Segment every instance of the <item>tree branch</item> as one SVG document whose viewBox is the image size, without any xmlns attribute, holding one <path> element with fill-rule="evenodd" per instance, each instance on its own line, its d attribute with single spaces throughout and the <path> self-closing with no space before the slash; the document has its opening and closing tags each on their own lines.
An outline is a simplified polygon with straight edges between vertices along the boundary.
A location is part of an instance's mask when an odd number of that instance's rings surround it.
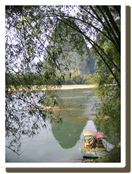
<svg viewBox="0 0 132 174">
<path fill-rule="evenodd" d="M 118 46 L 115 42 L 114 39 L 117 39 L 116 40 L 116 42 L 119 43 L 118 40 L 113 32 L 113 31 L 109 25 L 109 23 L 106 25 L 105 24 L 102 20 L 98 15 L 95 10 L 94 10 L 92 6 L 90 6 L 90 7 L 94 14 L 95 13 L 97 17 L 97 19 L 104 27 L 104 28 L 107 32 L 109 36 L 113 42 L 114 43 L 116 44 L 114 44 L 119 53 L 120 53 L 120 50 Z M 111 32 L 112 34 L 114 37 L 114 38 L 111 36 Z M 100 10 L 100 9 L 99 8 L 99 10 Z M 101 12 L 102 14 L 102 11 Z M 104 14 L 103 15 L 104 17 Z M 109 26 L 109 29 L 108 27 Z"/>
<path fill-rule="evenodd" d="M 111 73 L 115 79 L 119 87 L 120 87 L 120 84 L 117 79 L 115 75 L 110 67 L 103 56 L 101 55 L 96 47 L 96 46 L 102 51 L 103 51 L 103 54 L 104 52 L 105 56 L 108 56 L 106 54 L 98 45 L 83 33 L 78 27 L 78 26 L 75 25 L 75 29 L 72 24 L 71 26 L 69 23 L 66 23 L 68 25 L 75 30 L 82 34 L 89 42 L 95 49 L 96 51 L 102 59 L 108 68 Z M 118 68 L 111 59 L 109 59 L 117 69 L 120 73 L 120 70 Z M 64 21 L 64 20 L 61 21 L 65 23 Z M 69 20 L 68 22 L 70 22 Z"/>
<path fill-rule="evenodd" d="M 11 148 L 7 146 L 4 146 L 9 149 L 15 153 L 19 156 L 20 154 L 16 152 L 16 151 Z"/>
<path fill-rule="evenodd" d="M 79 29 L 80 28 L 76 26 L 78 25 L 75 25 L 75 29 L 69 20 L 64 19 L 69 22 L 67 23 L 68 22 L 65 23 L 64 20 L 61 20 L 61 21 L 68 25 L 72 28 L 80 33 L 90 42 L 92 42 L 92 47 L 94 44 L 97 48 L 98 46 L 98 49 L 102 50 L 101 51 L 108 59 L 115 67 L 118 71 L 119 73 L 120 71 L 120 70 L 115 64 L 109 57 L 102 49 L 99 45 L 92 40 L 87 36 L 83 33 L 85 32 L 83 32 Z M 69 23 L 70 22 L 70 25 Z"/>
</svg>

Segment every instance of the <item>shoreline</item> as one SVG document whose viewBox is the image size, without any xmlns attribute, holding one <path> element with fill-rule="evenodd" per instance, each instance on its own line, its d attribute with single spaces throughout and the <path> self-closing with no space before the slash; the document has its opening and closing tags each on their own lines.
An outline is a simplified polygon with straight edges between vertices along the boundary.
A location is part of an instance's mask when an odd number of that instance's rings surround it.
<svg viewBox="0 0 132 174">
<path fill-rule="evenodd" d="M 67 90 L 70 89 L 68 90 L 75 89 L 85 89 L 94 88 L 97 86 L 95 85 L 62 85 L 62 86 L 58 88 L 53 88 L 56 89 L 63 90 Z"/>
<path fill-rule="evenodd" d="M 47 86 L 49 87 L 41 86 L 33 86 L 29 89 L 27 88 L 21 87 L 17 89 L 16 89 L 13 87 L 10 88 L 9 91 L 20 91 L 24 90 L 28 91 L 39 90 L 43 90 L 41 91 L 46 90 L 64 90 L 79 89 L 87 89 L 96 88 L 96 85 L 63 85 L 61 86 Z"/>
</svg>

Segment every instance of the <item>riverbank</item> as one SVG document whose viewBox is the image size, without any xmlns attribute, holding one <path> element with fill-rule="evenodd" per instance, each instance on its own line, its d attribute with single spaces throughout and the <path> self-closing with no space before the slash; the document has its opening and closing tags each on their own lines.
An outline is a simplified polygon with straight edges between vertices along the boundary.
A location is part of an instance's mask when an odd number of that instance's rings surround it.
<svg viewBox="0 0 132 174">
<path fill-rule="evenodd" d="M 12 86 L 9 90 L 10 91 L 17 91 L 15 90 L 19 91 L 26 90 L 26 91 L 41 90 L 64 90 L 79 89 L 87 89 L 96 88 L 96 85 L 88 85 L 84 84 L 86 85 L 69 85 L 55 86 L 39 86 L 33 85 L 35 86 L 30 86 L 27 88 L 21 86 L 16 89 Z"/>
<path fill-rule="evenodd" d="M 68 90 L 75 89 L 81 89 L 94 88 L 97 86 L 93 85 L 63 85 L 60 87 L 56 87 L 53 89 L 57 89 L 61 90 L 59 89 L 63 90 L 67 90 L 70 89 Z"/>
</svg>

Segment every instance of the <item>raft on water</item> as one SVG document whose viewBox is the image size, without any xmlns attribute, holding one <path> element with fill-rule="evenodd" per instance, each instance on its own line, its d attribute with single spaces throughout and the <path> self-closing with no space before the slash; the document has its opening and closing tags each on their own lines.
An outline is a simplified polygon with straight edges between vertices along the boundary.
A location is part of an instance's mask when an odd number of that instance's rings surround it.
<svg viewBox="0 0 132 174">
<path fill-rule="evenodd" d="M 114 145 L 113 145 L 109 143 L 105 140 L 103 139 L 108 137 L 102 132 L 94 132 L 91 130 L 83 130 L 83 146 L 82 151 L 83 157 L 102 157 L 108 155 L 111 150 L 116 146 Z"/>
</svg>

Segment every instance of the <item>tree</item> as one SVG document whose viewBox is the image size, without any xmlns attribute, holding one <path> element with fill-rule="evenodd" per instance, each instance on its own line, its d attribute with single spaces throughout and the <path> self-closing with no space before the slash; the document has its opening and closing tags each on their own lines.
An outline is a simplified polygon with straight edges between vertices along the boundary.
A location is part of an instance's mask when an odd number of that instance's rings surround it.
<svg viewBox="0 0 132 174">
<path fill-rule="evenodd" d="M 13 89 L 8 83 L 8 79 L 11 79 L 16 90 L 21 83 L 21 79 L 25 79 L 25 87 L 29 88 L 28 81 L 31 76 L 26 75 L 32 73 L 37 73 L 38 76 L 43 74 L 44 79 L 41 84 L 45 85 L 49 84 L 54 85 L 62 84 L 60 82 L 64 80 L 64 74 L 62 74 L 62 69 L 67 67 L 60 61 L 60 57 L 66 60 L 67 58 L 68 50 L 63 51 L 65 43 L 69 44 L 71 49 L 76 49 L 79 55 L 83 55 L 84 51 L 84 44 L 87 48 L 90 45 L 97 60 L 96 62 L 99 69 L 98 75 L 105 79 L 100 82 L 99 86 L 103 85 L 103 87 L 109 76 L 111 76 L 117 85 L 116 89 L 120 94 L 120 6 L 6 6 L 6 28 L 5 45 L 6 77 L 6 135 L 9 136 L 10 130 L 15 137 L 18 129 L 20 130 L 20 122 L 11 106 L 12 101 L 19 97 L 19 99 L 24 101 L 24 105 L 29 105 L 29 103 L 35 107 L 37 107 L 37 102 L 36 104 L 31 93 L 27 93 L 31 96 L 31 101 L 26 101 L 24 91 L 18 97 L 18 93 L 9 92 Z M 52 93 L 46 93 L 41 97 L 46 104 L 46 100 L 56 104 L 57 95 Z M 38 119 L 45 118 L 48 112 L 37 109 L 35 112 L 37 113 Z M 17 126 L 12 129 L 12 126 L 10 118 L 15 121 Z M 19 78 L 15 78 L 9 74 L 19 74 Z M 34 111 L 29 110 L 29 114 L 33 114 Z M 58 76 L 58 70 L 61 74 L 61 77 Z M 52 101 L 48 99 L 52 97 Z M 34 100 L 34 103 L 30 102 Z M 37 122 L 35 121 L 33 125 Z"/>
<path fill-rule="evenodd" d="M 115 79 L 120 88 L 120 82 L 113 71 L 113 67 L 118 70 L 120 73 L 120 68 L 102 48 L 99 44 L 95 41 L 100 32 L 104 38 L 110 42 L 120 55 L 120 8 L 119 6 L 77 6 L 78 10 L 74 15 L 69 13 L 70 10 L 74 11 L 76 7 L 72 6 L 32 6 L 34 7 L 26 6 L 7 6 L 6 11 L 7 31 L 10 31 L 7 29 L 15 29 L 18 33 L 12 33 L 16 35 L 17 40 L 19 35 L 19 40 L 16 41 L 20 44 L 15 44 L 15 50 L 8 50 L 11 46 L 7 40 L 6 53 L 12 51 L 9 55 L 15 56 L 12 54 L 18 55 L 23 54 L 23 57 L 25 57 L 25 63 L 29 63 L 36 57 L 38 57 L 44 54 L 44 50 L 47 52 L 49 61 L 52 62 L 52 66 L 59 69 L 60 65 L 58 61 L 59 55 L 63 54 L 63 58 L 65 55 L 62 49 L 65 42 L 70 42 L 73 48 L 76 48 L 81 55 L 83 53 L 83 49 L 84 43 L 91 44 L 93 48 L 102 60 L 105 65 Z M 47 49 L 47 39 L 50 43 L 49 44 L 52 49 Z M 7 33 L 6 37 L 8 41 L 11 36 Z M 20 50 L 25 43 L 25 50 Z M 26 67 L 30 70 L 30 64 Z M 118 61 L 120 64 L 120 57 L 119 55 Z M 113 66 L 111 68 L 111 63 Z M 17 18 L 14 17 L 17 15 Z"/>
</svg>

